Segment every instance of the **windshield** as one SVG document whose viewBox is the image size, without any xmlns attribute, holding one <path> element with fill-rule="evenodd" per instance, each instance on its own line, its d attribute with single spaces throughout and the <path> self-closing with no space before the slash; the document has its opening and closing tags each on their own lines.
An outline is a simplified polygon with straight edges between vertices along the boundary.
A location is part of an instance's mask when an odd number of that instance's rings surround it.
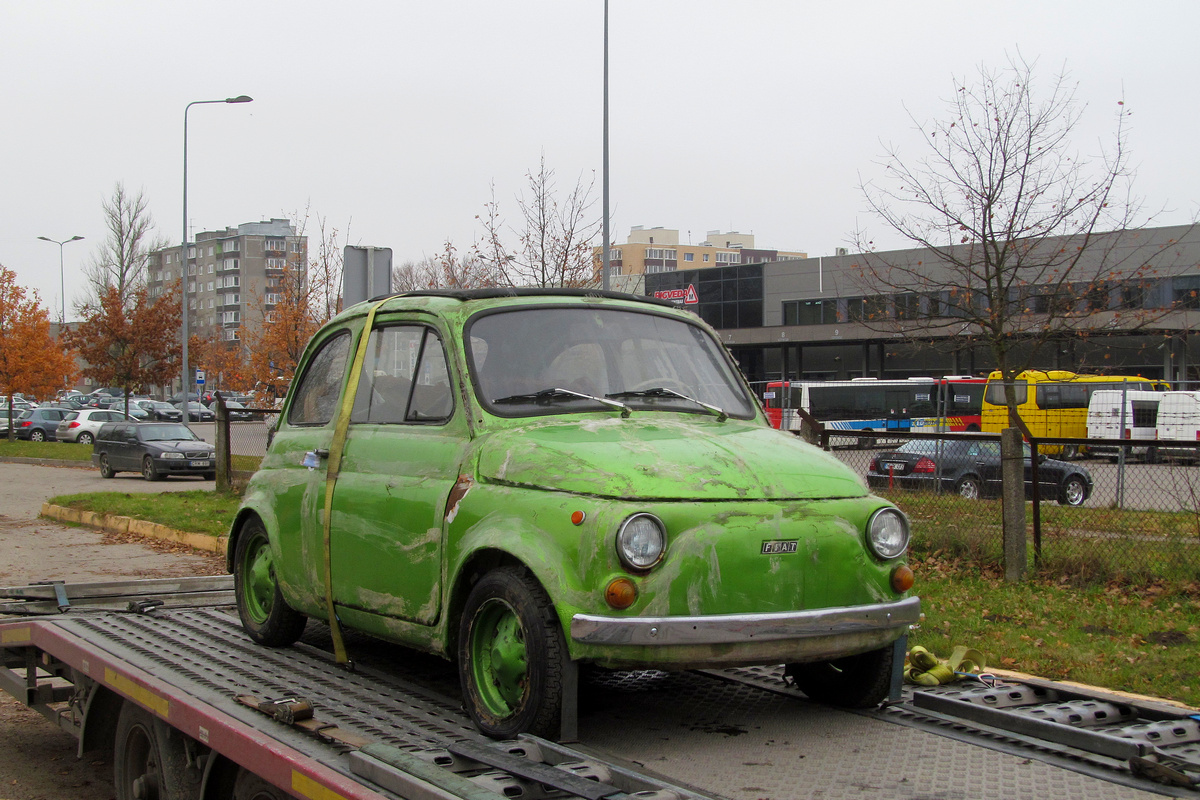
<svg viewBox="0 0 1200 800">
<path fill-rule="evenodd" d="M 144 426 L 140 428 L 142 441 L 162 441 L 193 440 L 198 439 L 189 428 L 181 424 L 176 425 L 166 425 Z"/>
<path fill-rule="evenodd" d="M 479 400 L 493 413 L 504 417 L 610 409 L 624 404 L 634 409 L 698 413 L 714 413 L 700 404 L 707 404 L 733 417 L 748 418 L 755 414 L 755 406 L 721 348 L 704 329 L 683 320 L 652 313 L 620 309 L 572 306 L 555 308 L 530 308 L 483 315 L 471 322 L 468 339 L 471 371 Z"/>
</svg>

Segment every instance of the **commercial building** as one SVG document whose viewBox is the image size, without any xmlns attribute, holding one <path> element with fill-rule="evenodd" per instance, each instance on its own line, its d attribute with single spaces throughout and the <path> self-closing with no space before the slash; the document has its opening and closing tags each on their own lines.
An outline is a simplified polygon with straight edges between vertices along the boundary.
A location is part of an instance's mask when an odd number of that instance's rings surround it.
<svg viewBox="0 0 1200 800">
<path fill-rule="evenodd" d="M 298 234 L 293 224 L 286 218 L 246 223 L 219 231 L 206 231 L 195 234 L 195 244 L 189 245 L 186 264 L 189 332 L 202 338 L 217 336 L 227 341 L 239 341 L 247 326 L 260 324 L 264 313 L 269 317 L 280 296 L 280 282 L 286 268 L 304 275 L 307 267 L 307 237 Z M 180 245 L 151 253 L 147 263 L 147 286 L 151 297 L 160 296 L 179 280 L 183 265 Z"/>
<path fill-rule="evenodd" d="M 959 374 L 986 375 L 994 366 L 991 350 L 975 336 L 971 326 L 951 315 L 948 292 L 970 291 L 961 285 L 961 275 L 933 250 L 912 250 L 777 260 L 772 259 L 645 274 L 645 293 L 686 305 L 717 329 L 750 380 L 881 378 Z M 1077 330 L 1055 338 L 1036 354 L 1035 368 L 1134 374 L 1177 381 L 1200 381 L 1200 343 L 1192 332 L 1200 330 L 1200 227 L 1172 226 L 1100 234 L 1088 247 L 1068 283 L 1014 287 L 1011 296 L 1035 328 L 1047 313 L 1068 308 L 1077 318 Z M 916 330 L 918 319 L 939 321 L 938 326 L 921 328 L 921 342 L 904 335 L 903 329 Z M 1042 247 L 1067 251 L 1078 243 L 1066 238 L 1043 242 Z M 1022 357 L 1022 336 L 1016 336 L 1017 358 Z"/>
</svg>

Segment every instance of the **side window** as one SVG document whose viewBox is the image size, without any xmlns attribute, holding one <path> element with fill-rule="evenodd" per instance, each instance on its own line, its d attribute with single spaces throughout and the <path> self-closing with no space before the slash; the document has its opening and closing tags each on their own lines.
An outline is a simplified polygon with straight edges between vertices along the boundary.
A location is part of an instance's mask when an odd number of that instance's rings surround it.
<svg viewBox="0 0 1200 800">
<path fill-rule="evenodd" d="M 293 425 L 325 425 L 332 419 L 335 412 L 348 360 L 350 336 L 348 331 L 343 331 L 326 341 L 310 360 L 303 375 L 300 379 L 289 411 L 288 422 Z"/>
<path fill-rule="evenodd" d="M 394 325 L 375 329 L 371 334 L 351 416 L 351 422 L 387 423 L 440 422 L 448 419 L 454 409 L 446 360 L 441 342 L 434 331 L 421 325 Z"/>
</svg>

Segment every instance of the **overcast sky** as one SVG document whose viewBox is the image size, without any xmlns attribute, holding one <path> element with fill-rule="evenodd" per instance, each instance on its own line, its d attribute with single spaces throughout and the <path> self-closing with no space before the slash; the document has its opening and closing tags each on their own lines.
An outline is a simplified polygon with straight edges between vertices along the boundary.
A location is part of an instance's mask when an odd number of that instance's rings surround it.
<svg viewBox="0 0 1200 800">
<path fill-rule="evenodd" d="M 177 243 L 182 237 L 183 110 L 188 102 L 248 94 L 253 104 L 193 106 L 188 125 L 189 229 L 194 233 L 308 210 L 349 233 L 350 243 L 391 247 L 398 263 L 436 253 L 448 238 L 464 251 L 479 234 L 478 215 L 494 190 L 502 210 L 512 217 L 525 174 L 543 155 L 564 190 L 593 176 L 599 217 L 602 123 L 602 0 L 254 2 L 0 0 L 0 192 L 0 260 L 56 314 L 60 304 L 58 247 L 35 238 L 87 237 L 64 247 L 68 307 L 80 297 L 81 268 L 105 237 L 101 206 L 118 181 L 146 194 L 158 233 Z M 866 210 L 859 183 L 878 177 L 886 143 L 920 154 L 910 114 L 923 122 L 941 113 L 954 76 L 968 76 L 1019 51 L 1047 79 L 1065 65 L 1087 107 L 1076 144 L 1088 156 L 1111 131 L 1118 99 L 1132 112 L 1129 140 L 1138 172 L 1135 187 L 1164 224 L 1186 223 L 1200 210 L 1200 161 L 1197 157 L 1200 2 L 1020 0 L 999 3 L 758 0 L 610 0 L 610 139 L 613 242 L 624 242 L 632 225 L 676 227 L 683 242 L 703 240 L 708 230 L 753 232 L 760 247 L 830 254 L 862 226 L 881 244 L 901 247 Z"/>
</svg>

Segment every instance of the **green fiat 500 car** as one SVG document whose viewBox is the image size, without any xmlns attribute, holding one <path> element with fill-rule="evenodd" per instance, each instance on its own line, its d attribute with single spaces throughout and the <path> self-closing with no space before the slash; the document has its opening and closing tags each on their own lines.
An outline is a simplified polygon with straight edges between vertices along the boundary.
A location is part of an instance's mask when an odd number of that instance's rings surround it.
<svg viewBox="0 0 1200 800">
<path fill-rule="evenodd" d="M 713 331 L 692 314 L 655 300 L 611 293 L 544 289 L 413 292 L 353 306 L 325 325 L 309 343 L 259 469 L 231 528 L 228 560 L 243 626 L 258 643 L 279 647 L 296 641 L 308 617 L 330 621 L 339 658 L 346 658 L 340 630 L 351 628 L 455 660 L 466 707 L 481 731 L 493 736 L 556 735 L 570 678 L 581 662 L 612 668 L 676 669 L 778 664 L 812 699 L 856 708 L 880 703 L 890 687 L 895 641 L 918 621 L 920 605 L 904 558 L 910 536 L 907 518 L 834 457 L 769 426 L 762 409 Z"/>
</svg>

